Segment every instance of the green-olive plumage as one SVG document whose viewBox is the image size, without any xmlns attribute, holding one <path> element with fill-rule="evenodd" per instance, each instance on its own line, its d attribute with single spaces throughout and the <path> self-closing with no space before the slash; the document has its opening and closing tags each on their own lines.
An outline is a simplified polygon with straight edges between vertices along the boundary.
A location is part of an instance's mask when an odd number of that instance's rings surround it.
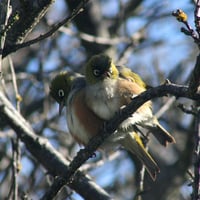
<svg viewBox="0 0 200 200">
<path fill-rule="evenodd" d="M 117 66 L 117 70 L 118 69 L 120 73 L 119 72 L 119 77 L 126 79 L 138 84 L 139 86 L 143 88 L 147 88 L 147 87 L 146 83 L 142 80 L 140 76 L 132 71 L 130 71 L 132 70 L 124 66 Z"/>
<path fill-rule="evenodd" d="M 85 67 L 86 79 L 86 81 L 90 84 L 94 84 L 104 79 L 106 77 L 104 76 L 109 76 L 109 78 L 113 79 L 117 79 L 119 75 L 119 73 L 116 67 L 113 63 L 111 58 L 108 56 L 104 54 L 100 54 L 93 56 L 87 63 Z"/>
<path fill-rule="evenodd" d="M 67 98 L 67 96 L 70 90 L 70 86 L 69 82 L 72 81 L 72 77 L 67 75 L 69 73 L 65 72 L 62 72 L 56 76 L 51 82 L 50 89 L 50 95 L 60 104 L 63 100 L 63 99 Z"/>
<path fill-rule="evenodd" d="M 75 73 L 69 72 L 63 72 L 58 75 L 52 80 L 50 88 L 50 94 L 59 104 L 61 108 L 66 105 L 67 107 L 67 119 L 69 131 L 77 142 L 86 145 L 91 138 L 98 133 L 105 121 L 110 119 L 123 107 L 130 103 L 132 98 L 138 95 L 146 90 L 147 86 L 137 73 L 132 72 L 129 68 L 117 66 L 117 68 L 109 56 L 103 54 L 99 54 L 92 57 L 86 64 L 86 77 L 81 77 Z M 155 116 L 153 116 L 150 100 L 144 104 L 134 113 L 130 117 L 120 124 L 118 129 L 104 142 L 103 147 L 107 143 L 109 147 L 113 147 L 119 144 L 134 154 L 142 161 L 153 180 L 155 180 L 156 175 L 159 171 L 159 167 L 148 152 L 145 149 L 139 134 L 137 132 L 139 127 L 145 128 L 152 132 L 159 142 L 165 146 L 169 143 L 175 142 L 174 138 L 161 126 Z"/>
<path fill-rule="evenodd" d="M 87 85 L 86 94 L 87 104 L 92 110 L 95 114 L 105 120 L 109 120 L 124 106 L 128 105 L 131 101 L 132 98 L 140 94 L 145 91 L 147 86 L 139 76 L 130 70 L 124 67 L 119 67 L 119 71 L 109 56 L 103 54 L 99 54 L 92 57 L 86 65 L 86 77 Z M 121 128 L 125 130 L 130 128 L 134 125 L 140 126 L 149 130 L 150 130 L 159 141 L 159 142 L 165 146 L 169 143 L 175 142 L 175 140 L 159 123 L 155 116 L 153 115 L 151 105 L 151 101 L 149 101 L 144 104 L 134 113 L 119 126 Z"/>
<path fill-rule="evenodd" d="M 50 96 L 51 96 L 58 102 L 59 106 L 59 111 L 60 115 L 63 108 L 66 104 L 67 99 L 70 92 L 73 87 L 79 88 L 80 87 L 84 86 L 86 82 L 85 83 L 85 78 L 83 78 L 83 76 L 77 73 L 73 72 L 64 71 L 55 76 L 57 77 L 55 77 L 51 82 L 50 87 Z"/>
</svg>

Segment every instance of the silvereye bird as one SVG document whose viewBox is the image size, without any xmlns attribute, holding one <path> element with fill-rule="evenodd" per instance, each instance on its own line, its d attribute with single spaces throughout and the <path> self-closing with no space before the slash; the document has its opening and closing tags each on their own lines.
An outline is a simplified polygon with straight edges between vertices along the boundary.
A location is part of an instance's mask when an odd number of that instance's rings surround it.
<svg viewBox="0 0 200 200">
<path fill-rule="evenodd" d="M 58 75 L 52 80 L 50 87 L 50 94 L 59 104 L 61 108 L 64 104 L 67 108 L 67 121 L 70 132 L 75 140 L 79 143 L 86 145 L 92 137 L 99 133 L 100 129 L 105 121 L 96 115 L 89 107 L 86 102 L 86 97 L 85 99 L 86 91 L 86 83 L 84 78 L 70 73 L 65 72 Z M 155 180 L 156 176 L 159 171 L 159 169 L 156 163 L 151 156 L 147 151 L 144 146 L 140 137 L 136 132 L 129 132 L 125 134 L 123 132 L 117 131 L 109 137 L 101 147 L 102 148 L 113 147 L 120 145 L 132 153 L 135 154 L 144 165 L 153 180 Z"/>
<path fill-rule="evenodd" d="M 138 95 L 146 90 L 146 85 L 138 75 L 130 71 L 126 73 L 120 75 L 119 71 L 109 56 L 102 54 L 93 56 L 86 65 L 86 80 L 87 84 L 86 89 L 86 94 L 85 94 L 87 106 L 99 117 L 105 120 L 111 119 L 121 108 L 125 106 L 131 102 L 132 98 Z M 144 104 L 130 117 L 120 124 L 120 129 L 125 132 L 131 128 L 137 126 L 148 129 L 157 139 L 162 145 L 167 146 L 167 144 L 175 142 L 175 139 L 161 126 L 156 118 L 152 112 L 152 104 L 150 100 Z"/>
<path fill-rule="evenodd" d="M 79 73 L 63 71 L 52 80 L 50 86 L 50 95 L 56 100 L 59 105 L 59 114 L 61 114 L 61 112 L 64 106 L 66 106 L 66 101 L 70 92 L 73 87 L 76 88 L 78 88 L 83 86 L 86 84 L 85 79 L 82 75 L 78 74 Z"/>
</svg>

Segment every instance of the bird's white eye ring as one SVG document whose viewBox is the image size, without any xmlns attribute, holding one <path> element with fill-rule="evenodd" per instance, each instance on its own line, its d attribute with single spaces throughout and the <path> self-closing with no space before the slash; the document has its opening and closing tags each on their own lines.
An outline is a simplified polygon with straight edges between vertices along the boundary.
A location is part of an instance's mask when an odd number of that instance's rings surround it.
<svg viewBox="0 0 200 200">
<path fill-rule="evenodd" d="M 99 69 L 95 69 L 94 68 L 93 73 L 95 76 L 99 76 L 100 74 L 100 70 Z"/>
<path fill-rule="evenodd" d="M 63 89 L 59 89 L 58 92 L 58 96 L 60 97 L 64 97 L 64 93 Z"/>
</svg>

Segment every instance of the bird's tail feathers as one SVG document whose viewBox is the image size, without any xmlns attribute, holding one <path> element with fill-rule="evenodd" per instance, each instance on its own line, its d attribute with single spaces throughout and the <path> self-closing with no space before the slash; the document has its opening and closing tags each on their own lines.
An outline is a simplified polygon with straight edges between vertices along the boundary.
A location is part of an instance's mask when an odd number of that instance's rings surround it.
<svg viewBox="0 0 200 200">
<path fill-rule="evenodd" d="M 153 120 L 155 121 L 154 126 L 149 126 L 148 129 L 156 138 L 163 146 L 167 146 L 169 142 L 170 143 L 174 143 L 176 142 L 174 137 L 163 127 L 161 126 L 157 120 L 158 119 Z"/>
<path fill-rule="evenodd" d="M 151 156 L 147 151 L 144 146 L 140 138 L 137 133 L 133 132 L 130 133 L 127 133 L 125 138 L 123 138 L 120 142 L 123 147 L 127 150 L 136 155 L 145 167 L 152 179 L 155 180 L 158 172 L 160 171 L 158 166 Z"/>
</svg>

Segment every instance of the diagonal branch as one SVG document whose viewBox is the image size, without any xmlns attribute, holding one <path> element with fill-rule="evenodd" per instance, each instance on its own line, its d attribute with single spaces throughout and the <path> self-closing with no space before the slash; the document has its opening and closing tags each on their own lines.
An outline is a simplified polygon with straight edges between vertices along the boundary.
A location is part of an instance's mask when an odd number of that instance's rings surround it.
<svg viewBox="0 0 200 200">
<path fill-rule="evenodd" d="M 71 186 L 71 177 L 84 162 L 89 159 L 106 138 L 110 136 L 118 127 L 118 125 L 128 117 L 134 112 L 143 104 L 153 98 L 165 96 L 169 94 L 173 95 L 177 98 L 182 97 L 194 100 L 199 101 L 200 97 L 200 94 L 191 94 L 188 87 L 172 84 L 166 84 L 150 89 L 135 97 L 129 105 L 120 111 L 114 118 L 104 124 L 99 134 L 90 140 L 89 144 L 83 149 L 79 151 L 77 155 L 69 165 L 67 168 L 68 162 L 59 154 L 54 150 L 46 140 L 39 137 L 35 135 L 30 126 L 12 106 L 0 91 L 0 101 L 1 107 L 0 112 L 3 117 L 7 119 L 8 123 L 16 132 L 19 136 L 21 140 L 25 143 L 28 149 L 38 161 L 42 163 L 45 168 L 48 169 L 51 174 L 58 175 L 64 178 L 62 185 L 67 184 Z M 76 184 L 72 185 L 76 190 Z M 58 165 L 54 163 L 61 163 Z"/>
<path fill-rule="evenodd" d="M 68 171 L 68 167 L 69 163 L 61 154 L 54 149 L 47 139 L 37 136 L 30 125 L 20 114 L 12 105 L 0 90 L 0 120 L 4 119 L 8 124 L 16 133 L 21 140 L 26 146 L 29 151 L 38 161 L 40 163 L 46 168 L 49 174 L 56 176 L 64 177 Z M 100 200 L 100 199 L 105 200 L 110 200 L 111 198 L 104 190 L 97 185 L 87 176 L 85 176 L 82 172 L 78 171 L 77 172 L 70 181 L 69 186 L 78 193 L 85 199 L 91 200 L 95 199 Z M 54 196 L 60 189 L 65 183 L 67 181 L 60 181 L 58 184 L 63 183 L 58 187 L 56 192 L 51 193 L 51 198 L 45 198 L 48 199 L 53 199 Z M 59 182 L 56 179 L 55 183 Z"/>
<path fill-rule="evenodd" d="M 169 94 L 173 95 L 177 98 L 181 97 L 188 98 L 194 100 L 199 101 L 200 97 L 200 94 L 190 94 L 189 89 L 188 87 L 179 85 L 171 84 L 165 84 L 154 88 L 152 88 L 142 93 L 133 99 L 131 103 L 123 109 L 112 119 L 105 123 L 98 135 L 91 139 L 88 144 L 85 148 L 80 150 L 77 155 L 70 164 L 68 169 L 68 173 L 63 177 L 67 180 L 71 179 L 70 178 L 82 164 L 92 156 L 94 151 L 96 151 L 106 138 L 107 138 L 117 129 L 119 124 L 121 123 L 133 113 L 142 105 L 146 102 L 154 98 L 159 97 L 165 96 Z"/>
</svg>

